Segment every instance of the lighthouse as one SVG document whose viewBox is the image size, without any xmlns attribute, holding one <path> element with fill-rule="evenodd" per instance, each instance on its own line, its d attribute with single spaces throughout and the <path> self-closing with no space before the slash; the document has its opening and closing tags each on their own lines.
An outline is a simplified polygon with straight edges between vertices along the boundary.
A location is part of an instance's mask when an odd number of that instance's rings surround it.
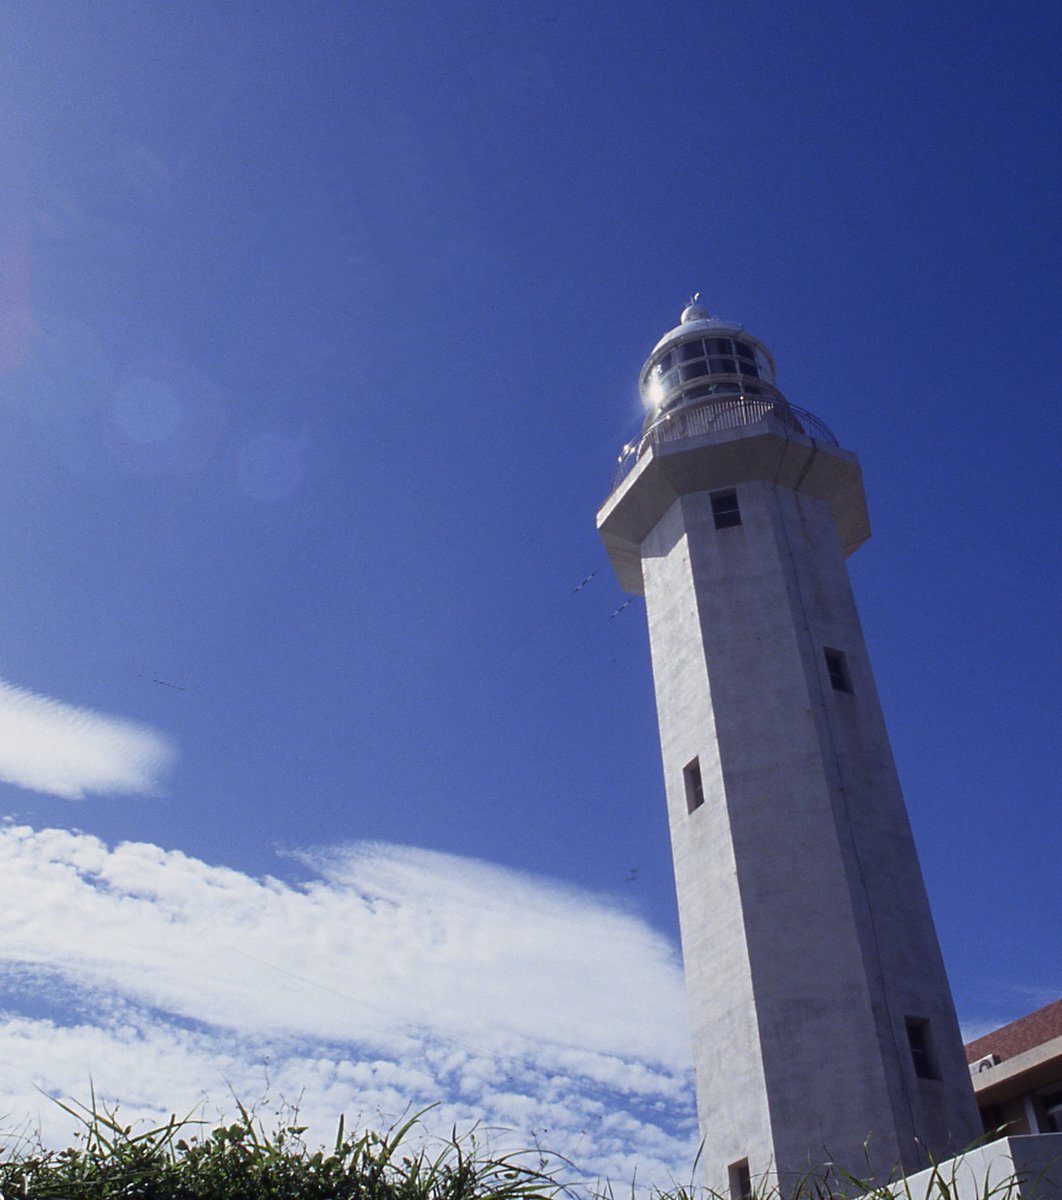
<svg viewBox="0 0 1062 1200">
<path fill-rule="evenodd" d="M 860 466 L 823 423 L 782 396 L 768 347 L 737 324 L 712 316 L 695 300 L 649 355 L 639 378 L 646 419 L 640 434 L 622 453 L 597 524 L 622 587 L 645 597 L 692 1034 L 703 1163 L 708 1184 L 742 1200 L 763 1181 L 789 1195 L 809 1173 L 823 1179 L 844 1171 L 880 1182 L 955 1155 L 982 1134 L 954 1008 L 845 562 L 870 534 Z"/>
</svg>

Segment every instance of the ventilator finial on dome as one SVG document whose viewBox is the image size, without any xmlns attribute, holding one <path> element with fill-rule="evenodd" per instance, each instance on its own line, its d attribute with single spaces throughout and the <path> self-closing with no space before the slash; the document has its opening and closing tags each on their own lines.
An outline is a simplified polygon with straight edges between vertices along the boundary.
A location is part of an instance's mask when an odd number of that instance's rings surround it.
<svg viewBox="0 0 1062 1200">
<path fill-rule="evenodd" d="M 701 292 L 691 293 L 689 303 L 682 312 L 680 318 L 680 323 L 685 324 L 693 321 L 710 319 L 710 315 L 706 309 L 699 303 Z"/>
</svg>

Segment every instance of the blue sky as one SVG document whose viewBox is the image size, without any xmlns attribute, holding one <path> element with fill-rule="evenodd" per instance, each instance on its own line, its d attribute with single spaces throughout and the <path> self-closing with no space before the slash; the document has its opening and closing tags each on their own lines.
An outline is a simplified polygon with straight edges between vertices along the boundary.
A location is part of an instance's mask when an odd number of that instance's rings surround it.
<svg viewBox="0 0 1062 1200">
<path fill-rule="evenodd" d="M 0 15 L 0 679 L 0 796 L 7 922 L 0 1036 L 6 1111 L 56 1124 L 36 1090 L 84 1096 L 88 1081 L 135 1113 L 226 1102 L 227 1090 L 304 1097 L 314 1116 L 396 1114 L 408 1103 L 442 1102 L 439 1127 L 478 1116 L 571 1154 L 591 1172 L 684 1170 L 694 1136 L 677 935 L 643 605 L 625 603 L 593 528 L 616 454 L 638 422 L 638 367 L 694 289 L 773 348 L 785 394 L 826 421 L 863 462 L 874 536 L 850 564 L 961 1019 L 971 1035 L 1060 995 L 1057 880 L 1058 302 L 1057 6 L 793 3 L 768 4 L 9 4 Z"/>
</svg>

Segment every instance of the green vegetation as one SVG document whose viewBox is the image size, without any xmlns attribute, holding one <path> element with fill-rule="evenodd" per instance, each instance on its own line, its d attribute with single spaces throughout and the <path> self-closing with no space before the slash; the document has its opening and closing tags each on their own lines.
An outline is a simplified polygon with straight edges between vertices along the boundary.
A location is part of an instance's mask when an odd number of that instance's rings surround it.
<svg viewBox="0 0 1062 1200">
<path fill-rule="evenodd" d="M 305 1127 L 282 1123 L 272 1134 L 241 1104 L 239 1121 L 194 1134 L 203 1122 L 173 1119 L 158 1128 L 137 1132 L 94 1104 L 90 1108 L 61 1106 L 80 1121 L 84 1129 L 78 1145 L 55 1152 L 39 1146 L 7 1153 L 0 1163 L 0 1200 L 218 1200 L 548 1200 L 561 1188 L 551 1175 L 524 1165 L 521 1154 L 493 1157 L 479 1146 L 473 1133 L 460 1138 L 455 1131 L 437 1150 L 410 1148 L 409 1135 L 419 1123 L 420 1113 L 385 1134 L 365 1133 L 347 1137 L 342 1118 L 332 1152 L 311 1150 L 302 1139 Z"/>
</svg>

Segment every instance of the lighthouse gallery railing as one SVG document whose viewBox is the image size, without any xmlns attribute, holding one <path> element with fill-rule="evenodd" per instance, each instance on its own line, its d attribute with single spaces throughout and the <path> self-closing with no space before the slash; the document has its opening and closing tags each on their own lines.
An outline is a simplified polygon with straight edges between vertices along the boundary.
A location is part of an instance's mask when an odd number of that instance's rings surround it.
<svg viewBox="0 0 1062 1200">
<path fill-rule="evenodd" d="M 746 395 L 731 397 L 684 408 L 672 414 L 665 414 L 652 426 L 624 448 L 613 471 L 611 486 L 612 492 L 622 483 L 649 446 L 752 425 L 771 417 L 787 431 L 836 447 L 838 440 L 826 424 L 809 412 L 775 396 L 761 397 Z"/>
</svg>

